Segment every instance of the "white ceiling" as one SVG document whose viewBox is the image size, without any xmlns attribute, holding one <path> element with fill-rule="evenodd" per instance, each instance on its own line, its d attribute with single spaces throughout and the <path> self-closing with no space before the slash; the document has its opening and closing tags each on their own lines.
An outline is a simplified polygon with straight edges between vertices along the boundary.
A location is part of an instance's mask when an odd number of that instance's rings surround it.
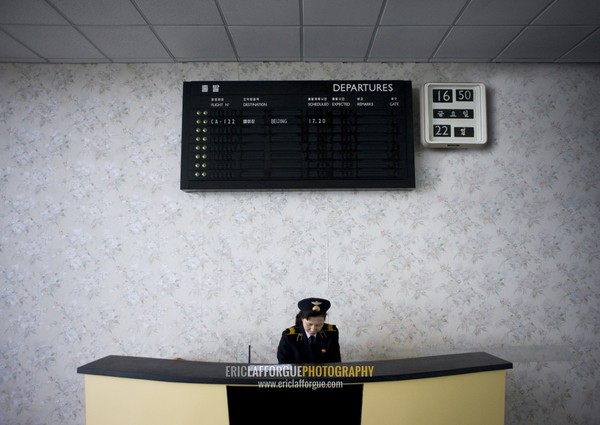
<svg viewBox="0 0 600 425">
<path fill-rule="evenodd" d="M 79 63 L 128 62 L 252 61 L 450 62 L 600 62 L 600 0 L 0 0 L 0 62 Z"/>
</svg>

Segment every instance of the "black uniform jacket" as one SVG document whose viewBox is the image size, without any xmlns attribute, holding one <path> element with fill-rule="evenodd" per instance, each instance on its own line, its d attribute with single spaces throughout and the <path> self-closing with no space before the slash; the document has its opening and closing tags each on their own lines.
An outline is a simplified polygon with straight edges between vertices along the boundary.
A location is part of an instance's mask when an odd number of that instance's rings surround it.
<svg viewBox="0 0 600 425">
<path fill-rule="evenodd" d="M 302 326 L 294 326 L 283 331 L 277 351 L 277 356 L 279 364 L 312 363 L 320 363 L 341 362 L 341 357 L 339 343 L 339 334 L 336 325 L 325 323 L 322 329 L 316 336 L 315 343 L 311 345 L 305 332 Z"/>
</svg>

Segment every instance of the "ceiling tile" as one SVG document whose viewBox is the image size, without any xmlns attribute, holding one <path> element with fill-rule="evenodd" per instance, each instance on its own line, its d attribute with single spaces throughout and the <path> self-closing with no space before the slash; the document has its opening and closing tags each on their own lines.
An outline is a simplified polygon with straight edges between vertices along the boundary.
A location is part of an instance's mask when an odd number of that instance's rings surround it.
<svg viewBox="0 0 600 425">
<path fill-rule="evenodd" d="M 372 27 L 306 27 L 304 30 L 304 59 L 312 61 L 320 60 L 329 61 L 362 61 L 366 56 L 374 28 Z"/>
<path fill-rule="evenodd" d="M 526 25 L 550 4 L 553 0 L 472 0 L 462 14 L 457 22 L 458 25 Z"/>
<path fill-rule="evenodd" d="M 148 61 L 165 60 L 169 61 L 170 57 L 164 48 L 149 28 L 142 26 L 83 26 L 79 29 L 109 58 L 116 61 Z"/>
<path fill-rule="evenodd" d="M 380 27 L 377 32 L 371 51 L 369 60 L 404 60 L 427 61 L 433 53 L 447 31 L 448 27 L 444 26 L 404 26 L 400 27 L 392 26 L 390 27 Z"/>
<path fill-rule="evenodd" d="M 130 1 L 116 0 L 46 0 L 52 3 L 72 22 L 77 25 L 128 25 L 145 24 L 145 21 Z"/>
<path fill-rule="evenodd" d="M 457 26 L 452 28 L 448 35 L 438 50 L 435 55 L 435 59 L 448 59 L 473 60 L 477 59 L 490 60 L 494 59 L 518 33 L 522 30 L 523 26 Z"/>
<path fill-rule="evenodd" d="M 446 0 L 442 1 L 436 0 L 388 0 L 381 21 L 381 25 L 449 25 L 453 23 L 457 15 L 461 10 L 465 4 L 465 0 Z"/>
<path fill-rule="evenodd" d="M 33 52 L 20 43 L 16 41 L 11 37 L 4 32 L 0 31 L 0 61 L 15 60 L 32 59 L 40 59 L 38 55 Z"/>
<path fill-rule="evenodd" d="M 223 60 L 228 61 L 237 59 L 226 31 L 223 26 L 157 26 L 153 28 L 174 57 L 179 60 Z"/>
<path fill-rule="evenodd" d="M 231 26 L 230 30 L 238 56 L 242 60 L 300 60 L 300 31 L 299 27 L 271 27 Z"/>
<path fill-rule="evenodd" d="M 218 0 L 227 25 L 234 25 L 238 26 L 253 25 L 298 26 L 300 22 L 300 8 L 298 0 L 257 0 L 240 2 L 239 0 Z"/>
<path fill-rule="evenodd" d="M 585 62 L 600 62 L 600 29 L 597 30 L 590 36 L 566 54 L 559 60 L 562 62 L 572 62 L 576 61 Z"/>
<path fill-rule="evenodd" d="M 151 24 L 158 25 L 222 25 L 223 23 L 219 12 L 215 4 L 214 0 L 177 0 L 177 3 L 163 0 L 135 0 L 135 2 L 144 16 Z"/>
<path fill-rule="evenodd" d="M 48 26 L 38 25 L 34 26 L 26 25 L 5 25 L 3 29 L 43 58 L 52 59 L 99 59 L 104 60 L 104 56 L 87 40 L 76 30 L 69 26 Z"/>
<path fill-rule="evenodd" d="M 596 0 L 557 0 L 543 13 L 532 23 L 535 25 L 600 25 L 600 1 Z"/>
<path fill-rule="evenodd" d="M 527 27 L 498 57 L 498 59 L 505 60 L 513 60 L 518 59 L 553 60 L 559 58 L 593 31 L 596 27 L 576 26 L 541 26 L 537 27 Z"/>
<path fill-rule="evenodd" d="M 355 25 L 359 26 L 364 25 L 376 25 L 381 10 L 382 0 L 372 0 L 368 1 L 360 0 L 304 0 L 303 17 L 303 25 L 341 25 L 350 26 Z"/>
<path fill-rule="evenodd" d="M 0 24 L 34 24 L 57 25 L 65 25 L 69 23 L 44 0 L 0 0 L 0 11 L 1 9 L 0 20 Z"/>
</svg>

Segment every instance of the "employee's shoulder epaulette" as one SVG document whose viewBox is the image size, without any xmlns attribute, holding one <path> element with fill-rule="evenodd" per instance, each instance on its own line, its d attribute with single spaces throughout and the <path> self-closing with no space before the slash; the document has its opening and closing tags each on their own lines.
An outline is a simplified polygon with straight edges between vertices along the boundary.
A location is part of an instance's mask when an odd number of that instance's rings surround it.
<svg viewBox="0 0 600 425">
<path fill-rule="evenodd" d="M 303 335 L 303 333 L 297 326 L 293 326 L 288 328 L 284 331 L 285 336 L 286 335 Z"/>
<path fill-rule="evenodd" d="M 336 325 L 332 324 L 325 323 L 323 327 L 322 331 L 327 332 L 338 332 Z"/>
<path fill-rule="evenodd" d="M 283 335 L 287 338 L 292 338 L 296 340 L 298 342 L 303 340 L 304 332 L 296 326 L 292 326 L 283 331 Z"/>
</svg>

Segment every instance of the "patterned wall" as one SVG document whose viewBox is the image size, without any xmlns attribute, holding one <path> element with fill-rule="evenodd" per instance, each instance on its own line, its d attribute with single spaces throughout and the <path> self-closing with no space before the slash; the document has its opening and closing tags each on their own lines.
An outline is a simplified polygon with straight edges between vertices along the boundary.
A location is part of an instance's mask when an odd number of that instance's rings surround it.
<svg viewBox="0 0 600 425">
<path fill-rule="evenodd" d="M 333 304 L 329 319 L 340 327 L 344 361 L 396 358 L 483 350 L 515 362 L 507 377 L 507 425 L 590 424 L 600 416 L 600 163 L 600 69 L 597 65 L 453 64 L 214 63 L 210 64 L 0 65 L 0 424 L 83 424 L 85 420 L 83 376 L 76 374 L 76 367 L 109 354 L 219 361 L 246 361 L 249 343 L 256 362 L 274 362 L 279 333 L 293 322 L 296 300 L 311 294 L 330 298 Z M 416 144 L 417 189 L 409 191 L 183 193 L 179 188 L 179 176 L 182 81 L 205 79 L 411 79 L 416 92 L 426 81 L 483 82 L 488 88 L 490 147 L 473 150 L 430 150 Z"/>
</svg>

